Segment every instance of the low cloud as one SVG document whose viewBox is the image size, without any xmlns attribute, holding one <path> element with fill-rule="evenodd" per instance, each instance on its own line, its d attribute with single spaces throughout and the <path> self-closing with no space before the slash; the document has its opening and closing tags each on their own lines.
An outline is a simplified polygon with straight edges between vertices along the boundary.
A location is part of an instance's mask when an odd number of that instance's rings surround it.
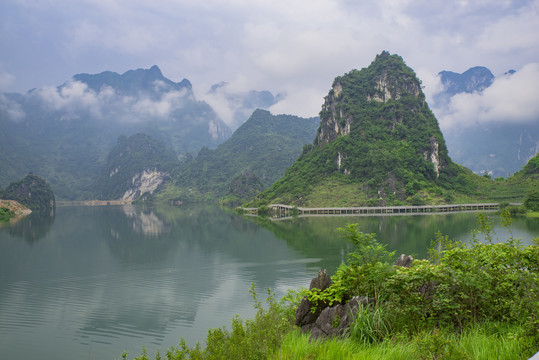
<svg viewBox="0 0 539 360">
<path fill-rule="evenodd" d="M 61 120 L 71 120 L 79 118 L 83 114 L 88 114 L 93 118 L 99 120 L 108 120 L 131 123 L 157 120 L 161 121 L 170 119 L 172 112 L 183 107 L 188 95 L 186 90 L 162 92 L 157 97 L 142 93 L 137 97 L 119 94 L 113 87 L 105 86 L 96 92 L 88 87 L 85 83 L 72 80 L 60 87 L 44 87 L 36 90 L 34 96 L 37 96 L 51 111 L 61 111 L 65 113 Z M 162 84 L 156 83 L 153 88 L 158 89 L 162 88 Z"/>
<path fill-rule="evenodd" d="M 452 97 L 447 105 L 439 108 L 434 108 L 433 111 L 437 116 L 442 129 L 450 129 L 458 127 L 465 127 L 480 124 L 497 123 L 530 123 L 539 121 L 539 102 L 537 101 L 539 89 L 539 63 L 530 63 L 512 75 L 504 75 L 496 78 L 492 85 L 480 93 L 460 93 Z"/>
<path fill-rule="evenodd" d="M 8 99 L 4 94 L 0 93 L 0 116 L 5 116 L 5 118 L 16 122 L 20 121 L 25 118 L 26 115 L 20 104 L 17 103 Z"/>
<path fill-rule="evenodd" d="M 282 102 L 287 97 L 281 93 L 274 95 L 270 92 L 266 90 L 257 91 L 255 90 L 246 91 L 236 85 L 223 82 L 212 86 L 211 90 L 203 95 L 203 100 L 209 104 L 230 129 L 234 130 L 247 120 L 256 109 L 268 109 Z"/>
</svg>

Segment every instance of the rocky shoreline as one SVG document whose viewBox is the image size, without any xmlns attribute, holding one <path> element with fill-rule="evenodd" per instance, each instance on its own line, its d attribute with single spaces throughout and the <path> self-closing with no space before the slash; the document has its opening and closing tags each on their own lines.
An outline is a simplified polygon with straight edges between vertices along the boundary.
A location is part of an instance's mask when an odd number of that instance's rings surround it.
<svg viewBox="0 0 539 360">
<path fill-rule="evenodd" d="M 14 213 L 14 216 L 9 220 L 12 220 L 18 218 L 23 217 L 32 213 L 32 210 L 31 210 L 18 202 L 14 200 L 1 200 L 0 198 L 0 206 L 1 208 L 5 208 L 9 210 Z"/>
</svg>

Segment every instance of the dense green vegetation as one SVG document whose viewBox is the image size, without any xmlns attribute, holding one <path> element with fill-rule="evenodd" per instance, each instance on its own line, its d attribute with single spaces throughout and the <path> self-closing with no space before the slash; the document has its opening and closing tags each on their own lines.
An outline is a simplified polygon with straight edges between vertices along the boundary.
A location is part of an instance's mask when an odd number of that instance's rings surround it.
<svg viewBox="0 0 539 360">
<path fill-rule="evenodd" d="M 259 206 L 275 202 L 303 206 L 354 206 L 415 205 L 448 203 L 522 201 L 528 189 L 539 184 L 539 177 L 529 177 L 537 170 L 533 158 L 522 174 L 510 181 L 493 181 L 487 176 L 479 176 L 462 166 L 452 162 L 436 119 L 428 107 L 421 89 L 421 82 L 399 56 L 383 52 L 366 68 L 355 70 L 336 78 L 320 113 L 321 123 L 314 144 L 304 146 L 301 156 L 286 172 L 284 177 L 276 182 L 248 205 Z"/>
<path fill-rule="evenodd" d="M 9 208 L 0 206 L 0 222 L 4 222 L 7 221 L 14 216 L 14 213 Z"/>
<path fill-rule="evenodd" d="M 393 266 L 394 254 L 378 243 L 374 235 L 361 232 L 355 224 L 341 228 L 343 235 L 355 246 L 332 279 L 334 283 L 324 291 L 316 289 L 300 292 L 291 292 L 278 304 L 271 295 L 266 298 L 267 308 L 255 298 L 256 317 L 250 320 L 233 319 L 231 329 L 222 328 L 209 330 L 205 349 L 199 345 L 189 346 L 182 340 L 179 346 L 170 348 L 164 355 L 157 354 L 154 359 L 221 359 L 226 358 L 249 359 L 279 359 L 302 358 L 337 359 L 528 359 L 539 347 L 539 292 L 539 238 L 534 245 L 524 247 L 512 235 L 504 243 L 493 243 L 492 225 L 488 217 L 480 213 L 478 217 L 478 230 L 473 233 L 469 245 L 452 241 L 438 232 L 431 248 L 429 260 L 416 260 L 410 268 Z M 332 304 L 344 302 L 356 295 L 366 296 L 376 301 L 374 305 L 360 307 L 354 321 L 345 337 L 309 342 L 308 335 L 302 335 L 293 326 L 295 308 L 303 295 L 320 303 Z M 502 216 L 510 234 L 511 217 L 505 212 Z M 151 358 L 144 349 L 141 355 L 135 358 L 141 360 Z M 486 243 L 477 242 L 479 233 L 486 239 Z M 129 354 L 124 353 L 122 358 L 127 359 Z"/>
<path fill-rule="evenodd" d="M 284 177 L 263 194 L 257 203 L 278 202 L 301 205 L 373 205 L 436 202 L 450 202 L 460 194 L 472 195 L 479 194 L 474 174 L 451 162 L 444 140 L 436 119 L 426 104 L 420 81 L 399 56 L 383 52 L 365 69 L 355 70 L 336 78 L 320 114 L 321 124 L 313 145 L 305 146 L 302 155 L 286 173 Z M 356 192 L 357 196 L 346 196 L 346 204 L 340 202 L 334 203 L 320 202 L 317 196 L 332 188 L 344 187 Z M 335 132 L 333 128 L 339 126 L 344 130 Z"/>
<path fill-rule="evenodd" d="M 311 142 L 314 137 L 319 122 L 317 118 L 307 119 L 289 115 L 273 115 L 268 111 L 256 110 L 246 122 L 236 130 L 230 138 L 214 150 L 203 148 L 195 159 L 187 158 L 183 163 L 179 174 L 174 181 L 174 189 L 169 186 L 161 197 L 175 200 L 190 201 L 210 199 L 216 199 L 226 196 L 226 201 L 230 203 L 240 203 L 252 197 L 269 186 L 283 175 L 285 171 L 298 157 L 304 144 Z"/>
<path fill-rule="evenodd" d="M 99 191 L 98 197 L 104 199 L 114 199 L 121 198 L 124 193 L 133 186 L 132 178 L 140 174 L 144 171 L 154 171 L 166 173 L 172 175 L 177 169 L 179 165 L 179 161 L 173 151 L 167 148 L 162 144 L 148 135 L 139 133 L 129 137 L 123 136 L 119 137 L 117 144 L 110 152 L 108 158 L 97 187 Z"/>
<path fill-rule="evenodd" d="M 12 118 L 0 105 L 0 151 L 3 155 L 0 159 L 0 187 L 6 186 L 15 179 L 21 178 L 30 171 L 46 178 L 59 198 L 67 200 L 94 199 L 98 193 L 95 179 L 101 174 L 109 152 L 114 146 L 118 137 L 123 134 L 131 135 L 140 132 L 146 133 L 181 155 L 197 152 L 204 146 L 215 147 L 230 135 L 230 130 L 207 103 L 195 99 L 189 80 L 175 83 L 164 77 L 155 65 L 150 69 L 140 69 L 120 74 L 109 72 L 94 75 L 84 74 L 76 75 L 73 80 L 81 83 L 77 89 L 85 91 L 79 96 L 67 96 L 73 83 L 69 81 L 57 88 L 35 89 L 25 94 L 2 94 L 19 110 L 20 116 Z M 163 109 L 170 104 L 170 111 L 163 114 Z"/>
<path fill-rule="evenodd" d="M 36 212 L 41 212 L 47 214 L 55 211 L 55 197 L 48 183 L 40 177 L 30 173 L 26 177 L 21 180 L 13 182 L 3 191 L 0 191 L 0 198 L 8 200 L 14 200 Z"/>
</svg>

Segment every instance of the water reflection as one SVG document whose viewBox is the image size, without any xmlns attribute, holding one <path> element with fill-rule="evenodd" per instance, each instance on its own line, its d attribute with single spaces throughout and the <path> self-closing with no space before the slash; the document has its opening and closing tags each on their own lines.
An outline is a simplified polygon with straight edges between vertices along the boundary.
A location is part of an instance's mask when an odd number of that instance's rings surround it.
<svg viewBox="0 0 539 360">
<path fill-rule="evenodd" d="M 289 288 L 308 283 L 312 272 L 306 268 L 309 261 L 265 229 L 248 220 L 213 207 L 182 208 L 106 207 L 58 207 L 56 220 L 38 243 L 29 247 L 18 241 L 7 231 L 0 232 L 0 358 L 29 358 L 36 357 L 72 359 L 91 352 L 91 358 L 115 358 L 124 350 L 139 351 L 142 344 L 166 349 L 183 337 L 192 342 L 204 339 L 207 329 L 227 324 L 235 313 L 248 317 L 253 312 L 248 290 L 253 281 L 259 289 L 275 288 L 280 296 Z"/>
<path fill-rule="evenodd" d="M 455 213 L 418 216 L 356 216 L 298 217 L 275 221 L 268 219 L 253 217 L 248 218 L 273 232 L 275 236 L 284 240 L 292 247 L 303 253 L 308 257 L 315 257 L 324 254 L 319 265 L 331 272 L 336 269 L 336 265 L 345 258 L 347 253 L 353 250 L 351 244 L 343 238 L 336 228 L 343 227 L 348 223 L 358 223 L 361 231 L 367 233 L 375 233 L 378 241 L 387 245 L 388 250 L 411 255 L 417 258 L 426 258 L 428 249 L 434 239 L 438 231 L 452 240 L 470 241 L 472 230 L 477 227 L 476 213 Z M 523 239 L 523 244 L 530 244 L 532 239 L 539 235 L 539 223 L 536 219 L 519 218 L 513 219 L 512 232 L 514 237 Z M 488 213 L 494 224 L 494 231 L 497 241 L 505 241 L 510 235 L 502 225 L 500 217 L 493 213 Z"/>
<path fill-rule="evenodd" d="M 164 222 L 160 219 L 158 217 L 151 208 L 145 208 L 137 207 L 133 205 L 124 205 L 122 209 L 127 218 L 132 220 L 132 227 L 135 232 L 150 236 L 157 236 L 165 232 L 170 231 L 170 227 L 167 227 Z"/>
<path fill-rule="evenodd" d="M 45 214 L 37 212 L 32 212 L 32 213 L 22 218 L 15 221 L 11 222 L 0 227 L 0 231 L 9 231 L 11 235 L 25 239 L 30 244 L 35 243 L 44 237 L 50 229 L 55 220 L 55 212 L 47 213 Z"/>
<path fill-rule="evenodd" d="M 154 208 L 131 206 L 127 207 L 60 207 L 52 221 L 42 223 L 29 219 L 25 226 L 0 229 L 0 358 L 39 358 L 73 359 L 85 354 L 90 358 L 116 358 L 124 350 L 138 352 L 144 343 L 152 351 L 159 347 L 164 350 L 184 336 L 190 343 L 204 339 L 208 328 L 227 325 L 234 314 L 249 316 L 254 312 L 248 290 L 252 282 L 259 289 L 274 288 L 280 297 L 287 289 L 307 286 L 320 267 L 333 273 L 352 248 L 335 229 L 353 221 L 359 223 L 362 231 L 377 233 L 378 239 L 390 249 L 420 257 L 426 255 L 426 249 L 437 229 L 453 238 L 467 235 L 475 225 L 475 216 L 468 214 L 386 217 L 346 217 L 302 218 L 276 222 L 247 218 L 211 206 Z M 537 234 L 539 221 L 515 220 L 514 236 Z M 40 241 L 20 242 L 21 234 Z"/>
</svg>

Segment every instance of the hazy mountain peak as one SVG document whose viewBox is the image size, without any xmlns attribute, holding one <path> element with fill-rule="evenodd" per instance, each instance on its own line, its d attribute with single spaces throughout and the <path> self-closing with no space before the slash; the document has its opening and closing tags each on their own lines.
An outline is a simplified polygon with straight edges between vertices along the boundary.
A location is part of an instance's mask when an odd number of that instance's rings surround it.
<svg viewBox="0 0 539 360">
<path fill-rule="evenodd" d="M 286 96 L 280 93 L 274 96 L 269 90 L 255 90 L 243 91 L 235 89 L 227 82 L 222 81 L 211 86 L 204 99 L 210 104 L 227 124 L 233 129 L 235 129 L 245 122 L 256 109 L 268 109 L 282 100 Z"/>
<path fill-rule="evenodd" d="M 495 78 L 491 71 L 487 68 L 482 66 L 475 66 L 467 70 L 461 74 L 450 71 L 441 71 L 439 75 L 447 94 L 454 95 L 458 93 L 465 92 L 467 93 L 480 92 L 491 85 Z"/>
<path fill-rule="evenodd" d="M 186 90 L 192 97 L 192 86 L 188 79 L 183 79 L 180 83 L 176 83 L 165 77 L 163 75 L 160 69 L 157 65 L 153 65 L 150 69 L 144 69 L 140 68 L 135 70 L 129 70 L 122 74 L 110 71 L 106 71 L 96 74 L 90 74 L 84 73 L 73 76 L 72 80 L 84 83 L 93 91 L 98 92 L 105 87 L 110 87 L 114 89 L 119 93 L 127 95 L 136 95 L 142 92 L 156 95 L 165 92 Z"/>
</svg>

